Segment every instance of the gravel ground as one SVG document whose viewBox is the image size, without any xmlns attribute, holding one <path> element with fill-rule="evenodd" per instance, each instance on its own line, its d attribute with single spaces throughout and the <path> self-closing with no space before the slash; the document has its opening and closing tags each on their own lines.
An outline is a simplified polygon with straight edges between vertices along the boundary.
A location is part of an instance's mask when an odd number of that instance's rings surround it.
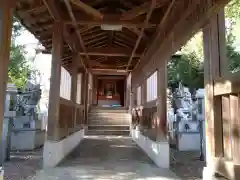
<svg viewBox="0 0 240 180">
<path fill-rule="evenodd" d="M 34 176 L 36 171 L 42 168 L 42 149 L 38 149 L 33 151 L 16 152 L 12 152 L 11 155 L 11 160 L 7 162 L 5 162 L 4 167 L 4 180 L 29 180 Z"/>
<path fill-rule="evenodd" d="M 172 162 L 171 169 L 175 174 L 183 180 L 201 180 L 202 178 L 202 172 L 204 165 L 205 167 L 205 162 L 199 160 L 199 152 L 173 152 L 173 157 L 174 157 Z"/>
</svg>

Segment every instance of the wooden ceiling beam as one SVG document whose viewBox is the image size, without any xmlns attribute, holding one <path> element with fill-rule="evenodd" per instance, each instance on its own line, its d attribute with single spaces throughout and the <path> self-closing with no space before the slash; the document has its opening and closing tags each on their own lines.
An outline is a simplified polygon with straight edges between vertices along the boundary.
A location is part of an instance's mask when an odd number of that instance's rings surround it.
<svg viewBox="0 0 240 180">
<path fill-rule="evenodd" d="M 121 25 L 122 27 L 133 28 L 140 28 L 144 27 L 144 23 L 141 22 L 143 21 L 135 20 L 104 20 L 96 20 L 87 18 L 85 19 L 83 18 L 81 19 L 75 21 L 77 22 L 67 21 L 68 20 L 62 21 L 66 24 L 74 25 L 75 22 L 77 26 L 78 25 L 82 25 L 95 26 L 100 26 L 105 24 L 108 25 Z M 157 26 L 157 24 L 150 23 L 144 28 L 152 28 Z"/>
<path fill-rule="evenodd" d="M 121 17 L 122 20 L 131 20 L 137 17 L 138 16 L 139 16 L 148 12 L 149 10 L 150 4 L 151 6 L 151 1 L 150 1 L 143 3 L 143 4 L 128 11 L 122 14 Z M 167 1 L 168 3 L 168 0 L 156 0 L 156 4 L 155 8 L 159 8 L 166 4 Z"/>
<path fill-rule="evenodd" d="M 93 44 L 89 44 L 88 47 L 94 48 L 98 48 L 102 46 L 107 44 L 107 38 L 106 38 L 102 41 L 100 41 Z"/>
<path fill-rule="evenodd" d="M 126 41 L 116 36 L 115 36 L 114 40 L 120 42 L 125 43 L 123 44 L 129 45 L 133 50 L 134 44 L 133 42 Z"/>
<path fill-rule="evenodd" d="M 104 69 L 94 68 L 93 70 L 92 68 L 92 73 L 95 74 L 110 75 L 128 75 L 128 72 L 124 70 L 118 70 L 113 68 L 111 69 Z"/>
<path fill-rule="evenodd" d="M 46 7 L 42 2 L 42 0 L 37 0 L 39 1 L 34 1 L 35 3 L 29 7 L 25 9 L 21 9 L 18 13 L 21 17 L 28 16 L 30 12 L 31 13 L 37 11 L 42 11 L 46 9 Z"/>
<path fill-rule="evenodd" d="M 86 13 L 91 15 L 99 19 L 102 19 L 104 16 L 101 12 L 88 5 L 84 3 L 80 0 L 70 0 L 72 4 L 76 5 L 78 7 L 82 10 L 86 12 Z"/>
<path fill-rule="evenodd" d="M 147 25 L 154 9 L 156 6 L 156 0 L 152 0 L 150 5 L 149 10 L 146 16 L 146 18 L 144 22 L 144 26 L 146 26 L 141 29 L 141 32 L 138 38 L 134 47 L 130 58 L 128 62 L 128 64 L 126 68 L 126 71 L 130 70 L 129 69 L 130 64 L 131 66 L 132 60 L 137 49 L 139 45 L 143 35 L 145 28 Z"/>
<path fill-rule="evenodd" d="M 76 19 L 73 13 L 72 8 L 70 4 L 69 0 L 64 0 L 64 2 L 66 6 L 71 19 L 76 31 L 76 33 L 80 42 L 80 44 L 84 52 L 85 52 L 85 56 L 88 61 L 90 61 L 90 59 L 86 51 L 86 50 L 82 37 L 80 33 L 77 29 L 78 27 Z M 91 66 L 90 67 L 91 69 Z"/>
<path fill-rule="evenodd" d="M 84 42 L 95 39 L 96 38 L 101 38 L 102 36 L 106 36 L 107 34 L 107 32 L 99 32 L 101 33 L 97 33 L 89 36 L 85 36 L 85 38 L 83 35 L 83 38 Z"/>
<path fill-rule="evenodd" d="M 133 32 L 137 35 L 140 36 L 141 32 L 137 27 L 132 27 L 134 28 L 129 28 L 129 30 Z M 146 41 L 150 40 L 149 39 L 147 35 L 143 32 L 142 38 Z"/>
<path fill-rule="evenodd" d="M 107 39 L 107 36 L 103 36 L 97 39 L 93 39 L 85 43 L 87 45 L 94 43 L 102 42 L 102 41 Z"/>
<path fill-rule="evenodd" d="M 95 48 L 99 48 L 106 47 L 108 45 L 106 44 L 100 44 L 102 45 L 97 44 L 99 45 L 94 45 L 91 47 Z"/>
<path fill-rule="evenodd" d="M 115 33 L 114 31 L 109 31 L 108 36 L 108 46 L 111 47 L 112 43 L 113 37 Z"/>
<path fill-rule="evenodd" d="M 115 40 L 115 41 L 112 42 L 116 44 L 119 46 L 127 48 L 132 50 L 132 47 L 128 45 L 124 44 L 121 42 Z"/>
<path fill-rule="evenodd" d="M 116 31 L 115 36 L 123 39 L 132 43 L 136 43 L 135 42 L 137 38 L 135 37 L 128 36 L 125 34 L 121 32 L 117 32 Z"/>
<path fill-rule="evenodd" d="M 60 8 L 55 7 L 58 5 L 52 0 L 43 0 L 43 2 L 47 8 L 48 10 L 48 11 L 52 17 L 55 21 L 59 21 L 61 22 L 63 18 L 62 18 L 63 16 L 60 11 Z M 76 49 L 75 41 L 69 39 L 71 38 L 68 37 L 71 37 L 69 32 L 66 27 L 67 26 L 63 26 L 64 28 L 64 37 L 65 43 L 66 41 L 69 46 L 69 48 L 73 51 L 77 50 Z M 85 63 L 82 60 L 82 64 L 86 72 L 88 71 L 88 70 Z"/>
<path fill-rule="evenodd" d="M 158 39 L 161 34 L 162 31 L 161 31 L 165 22 L 171 11 L 174 5 L 176 0 L 172 0 L 170 4 L 169 4 L 165 13 L 158 26 L 157 25 L 157 30 L 155 32 L 155 34 L 154 34 L 152 39 L 147 46 L 147 48 L 148 48 L 150 49 L 145 49 L 145 50 L 142 55 L 142 56 L 137 63 L 135 67 L 135 69 L 138 65 L 141 59 L 145 56 L 145 52 L 148 53 L 150 52 L 146 52 L 152 48 L 152 44 L 155 44 L 157 39 Z"/>
<path fill-rule="evenodd" d="M 106 48 L 87 48 L 87 51 L 88 55 L 95 56 L 108 56 L 112 57 L 110 56 L 117 57 L 130 57 L 131 55 L 131 50 L 127 50 L 126 48 L 114 48 L 108 47 Z M 134 57 L 139 57 L 142 55 L 138 54 L 135 54 Z M 80 55 L 83 55 L 84 53 L 83 51 L 79 51 Z"/>
</svg>

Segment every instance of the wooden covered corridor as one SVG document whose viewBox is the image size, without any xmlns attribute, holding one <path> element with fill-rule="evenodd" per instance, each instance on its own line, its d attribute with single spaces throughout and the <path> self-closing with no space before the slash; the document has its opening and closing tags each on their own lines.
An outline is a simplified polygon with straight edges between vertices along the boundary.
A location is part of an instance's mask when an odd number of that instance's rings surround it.
<svg viewBox="0 0 240 180">
<path fill-rule="evenodd" d="M 169 167 L 169 145 L 167 139 L 166 91 L 167 87 L 167 63 L 171 56 L 194 35 L 197 31 L 202 30 L 204 35 L 205 78 L 206 102 L 207 158 L 207 166 L 204 170 L 203 179 L 211 179 L 213 174 L 218 173 L 230 179 L 240 180 L 240 96 L 239 74 L 229 74 L 227 70 L 228 64 L 226 56 L 224 13 L 223 8 L 230 0 L 84 0 L 0 0 L 0 106 L 1 128 L 3 123 L 5 92 L 8 79 L 7 72 L 9 62 L 12 24 L 15 15 L 21 22 L 40 42 L 45 48 L 42 52 L 52 54 L 51 83 L 49 102 L 47 137 L 44 148 L 44 167 L 56 166 L 64 157 L 76 147 L 83 138 L 88 126 L 88 112 L 92 105 L 98 104 L 98 80 L 100 76 L 110 76 L 124 79 L 124 91 L 122 96 L 124 103 L 121 104 L 133 114 L 133 124 L 146 125 L 151 129 L 155 141 L 162 151 L 160 157 L 165 157 L 167 162 L 158 166 Z M 71 75 L 71 96 L 69 100 L 60 97 L 61 66 L 65 68 Z M 156 90 L 149 90 L 148 80 L 152 82 L 152 86 L 156 86 Z M 118 96 L 107 93 L 103 96 L 109 97 Z M 153 91 L 152 95 L 148 95 L 147 91 Z M 157 118 L 151 118 L 153 113 Z"/>
</svg>

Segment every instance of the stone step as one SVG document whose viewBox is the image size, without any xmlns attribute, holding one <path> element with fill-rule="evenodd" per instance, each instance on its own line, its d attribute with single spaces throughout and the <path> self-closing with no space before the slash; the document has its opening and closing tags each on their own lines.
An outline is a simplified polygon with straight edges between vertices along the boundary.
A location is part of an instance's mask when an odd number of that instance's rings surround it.
<svg viewBox="0 0 240 180">
<path fill-rule="evenodd" d="M 130 118 L 126 118 L 116 117 L 117 118 L 111 117 L 100 117 L 102 118 L 94 117 L 89 117 L 88 120 L 89 118 L 89 122 L 98 121 L 130 121 L 131 119 Z"/>
<path fill-rule="evenodd" d="M 131 116 L 131 114 L 127 113 L 123 112 L 125 113 L 117 112 L 90 112 L 87 114 L 92 115 L 96 115 L 100 116 L 109 115 L 113 116 L 116 115 L 127 116 Z"/>
<path fill-rule="evenodd" d="M 89 125 L 88 128 L 88 130 L 117 130 L 115 131 L 128 130 L 129 132 L 129 127 L 130 129 L 129 125 Z"/>
<path fill-rule="evenodd" d="M 97 113 L 128 113 L 128 110 L 124 108 L 92 108 L 91 107 L 90 112 Z"/>
<path fill-rule="evenodd" d="M 114 116 L 88 116 L 88 119 L 104 119 L 102 120 L 107 119 L 123 119 L 123 120 L 127 119 L 131 119 L 131 117 L 127 117 L 126 115 L 126 117 L 122 116 L 116 116 L 118 115 Z"/>
<path fill-rule="evenodd" d="M 118 130 L 120 131 L 114 130 L 88 130 L 86 133 L 86 135 L 118 135 L 125 136 L 129 136 L 130 132 L 129 130 Z"/>
<path fill-rule="evenodd" d="M 89 125 L 93 125 L 91 126 L 98 125 L 103 125 L 104 126 L 105 125 L 107 126 L 112 125 L 119 125 L 123 126 L 126 125 L 130 125 L 130 121 L 89 121 Z"/>
</svg>

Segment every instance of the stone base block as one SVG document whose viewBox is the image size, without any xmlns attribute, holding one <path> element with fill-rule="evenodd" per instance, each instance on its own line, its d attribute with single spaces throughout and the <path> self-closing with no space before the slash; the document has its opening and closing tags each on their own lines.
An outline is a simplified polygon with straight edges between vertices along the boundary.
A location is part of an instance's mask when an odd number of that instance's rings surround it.
<svg viewBox="0 0 240 180">
<path fill-rule="evenodd" d="M 141 132 L 137 130 L 133 129 L 131 129 L 131 134 L 132 138 L 142 149 L 155 163 L 158 166 L 162 168 L 169 168 L 170 166 L 170 150 L 169 143 L 167 142 L 155 142 L 151 140 L 147 137 L 141 134 Z"/>
<path fill-rule="evenodd" d="M 45 141 L 43 153 L 43 168 L 52 167 L 54 167 L 58 165 L 74 148 L 79 145 L 79 144 L 84 138 L 84 129 L 79 131 L 78 131 L 62 140 L 57 142 L 49 141 Z"/>
</svg>

